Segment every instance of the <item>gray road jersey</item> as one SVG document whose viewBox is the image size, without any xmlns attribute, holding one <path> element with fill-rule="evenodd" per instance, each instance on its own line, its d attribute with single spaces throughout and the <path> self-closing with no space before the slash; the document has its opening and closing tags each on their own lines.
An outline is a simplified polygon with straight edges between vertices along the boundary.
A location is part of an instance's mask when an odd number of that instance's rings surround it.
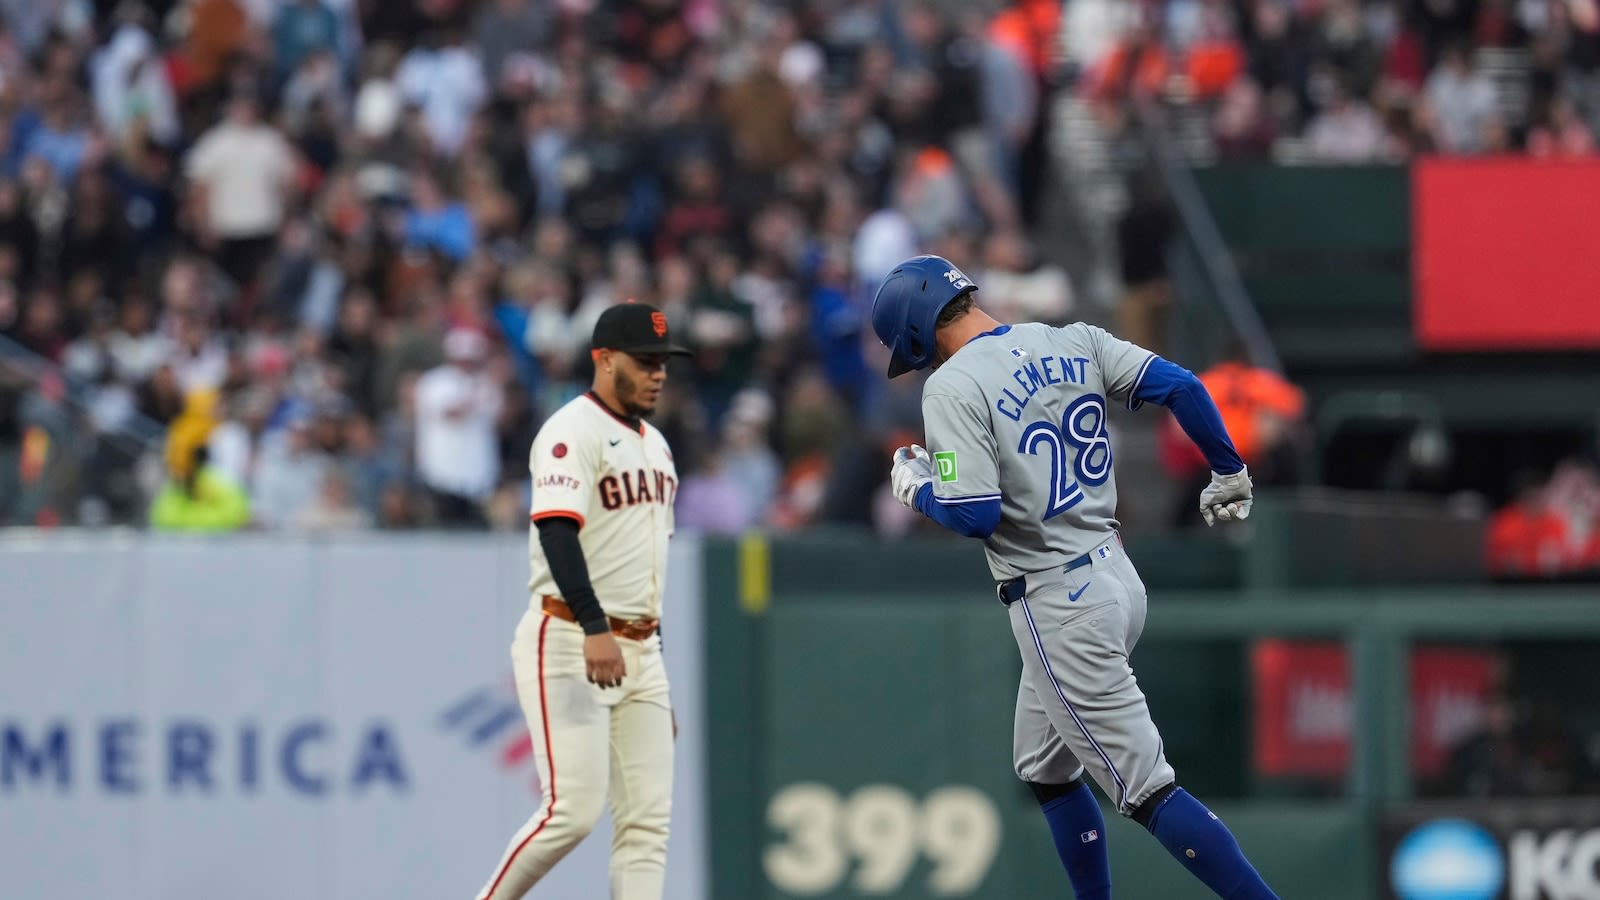
<svg viewBox="0 0 1600 900">
<path fill-rule="evenodd" d="M 1029 323 L 979 337 L 961 349 L 928 378 L 923 392 L 923 415 L 928 448 L 936 463 L 934 494 L 940 503 L 978 502 L 998 497 L 1002 502 L 1002 521 L 986 543 L 987 560 L 996 580 L 1049 569 L 1091 550 L 1117 525 L 1113 451 L 1107 433 L 1107 403 L 1126 403 L 1131 410 L 1142 405 L 1131 397 L 1155 355 L 1098 327 L 1077 322 L 1061 328 Z"/>
</svg>

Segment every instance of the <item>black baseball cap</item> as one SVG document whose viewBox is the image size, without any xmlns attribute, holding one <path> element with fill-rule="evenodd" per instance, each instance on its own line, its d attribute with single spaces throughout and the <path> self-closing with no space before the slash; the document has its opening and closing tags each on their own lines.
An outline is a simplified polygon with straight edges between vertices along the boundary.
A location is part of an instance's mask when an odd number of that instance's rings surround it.
<svg viewBox="0 0 1600 900">
<path fill-rule="evenodd" d="M 606 309 L 599 317 L 594 327 L 591 345 L 592 350 L 609 349 L 635 354 L 692 355 L 691 351 L 670 343 L 666 315 L 652 305 L 629 301 Z"/>
</svg>

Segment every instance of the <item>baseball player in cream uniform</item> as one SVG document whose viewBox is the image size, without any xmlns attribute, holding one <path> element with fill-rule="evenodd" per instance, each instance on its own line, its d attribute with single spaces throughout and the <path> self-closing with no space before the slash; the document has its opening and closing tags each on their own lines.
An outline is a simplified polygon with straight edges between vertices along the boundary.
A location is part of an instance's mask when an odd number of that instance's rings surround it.
<svg viewBox="0 0 1600 900">
<path fill-rule="evenodd" d="M 592 830 L 609 800 L 614 827 L 610 866 L 611 900 L 659 900 L 662 895 L 670 813 L 675 729 L 658 632 L 678 477 L 666 439 L 643 418 L 654 411 L 665 379 L 667 359 L 688 352 L 669 343 L 665 314 L 647 305 L 630 302 L 609 308 L 599 317 L 591 340 L 596 372 L 591 390 L 557 410 L 538 431 L 529 456 L 532 477 L 530 606 L 517 628 L 512 648 L 516 686 L 530 727 L 542 791 L 539 809 L 517 833 L 478 897 L 482 900 L 519 899 Z"/>
</svg>

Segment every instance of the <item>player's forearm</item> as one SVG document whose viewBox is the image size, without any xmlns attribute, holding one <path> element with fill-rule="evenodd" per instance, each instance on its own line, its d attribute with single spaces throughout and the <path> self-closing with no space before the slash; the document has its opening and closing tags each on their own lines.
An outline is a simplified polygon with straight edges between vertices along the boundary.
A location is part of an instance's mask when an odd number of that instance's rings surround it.
<svg viewBox="0 0 1600 900">
<path fill-rule="evenodd" d="M 1205 457 L 1212 471 L 1221 474 L 1233 474 L 1244 468 L 1244 464 L 1225 429 L 1220 413 L 1206 388 L 1192 372 L 1157 356 L 1150 366 L 1136 392 L 1136 399 L 1160 404 L 1171 410 L 1181 428 Z"/>
<path fill-rule="evenodd" d="M 915 505 L 917 510 L 942 526 L 963 536 L 987 539 L 998 526 L 1001 516 L 1001 501 L 997 498 L 971 502 L 942 503 L 934 494 L 932 483 L 926 483 L 921 486 L 915 496 Z"/>
<path fill-rule="evenodd" d="M 1217 407 L 1203 385 L 1191 376 L 1191 383 L 1175 392 L 1173 402 L 1168 405 L 1181 427 L 1205 457 L 1212 471 L 1219 474 L 1233 474 L 1242 470 L 1245 465 L 1226 431 Z"/>
<path fill-rule="evenodd" d="M 586 634 L 601 634 L 609 631 L 609 623 L 592 585 L 578 535 L 579 526 L 576 520 L 561 515 L 540 519 L 536 525 L 542 550 L 561 595 Z"/>
</svg>

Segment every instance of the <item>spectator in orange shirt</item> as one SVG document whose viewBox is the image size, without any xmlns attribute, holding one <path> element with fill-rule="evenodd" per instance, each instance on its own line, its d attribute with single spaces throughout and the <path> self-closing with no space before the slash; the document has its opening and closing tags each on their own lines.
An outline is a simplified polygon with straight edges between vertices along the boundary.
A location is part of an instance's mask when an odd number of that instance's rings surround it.
<svg viewBox="0 0 1600 900">
<path fill-rule="evenodd" d="M 1090 91 L 1093 98 L 1103 103 L 1117 104 L 1127 99 L 1149 100 L 1162 96 L 1171 85 L 1178 69 L 1151 22 L 1143 21 L 1107 55 L 1092 77 Z"/>
<path fill-rule="evenodd" d="M 1245 462 L 1266 468 L 1270 455 L 1285 443 L 1291 431 L 1305 416 L 1305 399 L 1304 392 L 1275 372 L 1251 365 L 1242 345 L 1235 345 L 1219 364 L 1200 374 L 1201 380 L 1218 403 L 1226 427 Z"/>
<path fill-rule="evenodd" d="M 1054 105 L 1051 101 L 1055 70 L 1059 62 L 1062 7 L 1060 0 L 1013 0 L 1000 8 L 989 24 L 986 36 L 995 49 L 1021 63 L 1033 80 L 1031 120 L 1024 133 L 1012 134 L 1018 214 L 1029 226 L 1038 224 L 1042 215 L 1044 190 L 1040 189 L 1052 164 L 1047 137 L 1052 131 L 1050 125 Z M 1010 97 L 1013 103 L 1021 98 Z"/>
<path fill-rule="evenodd" d="M 1235 342 L 1219 363 L 1198 375 L 1215 401 L 1224 425 L 1249 468 L 1256 487 L 1294 483 L 1299 479 L 1297 441 L 1305 423 L 1306 399 L 1303 391 L 1276 372 L 1252 365 L 1242 344 Z M 1211 477 L 1202 461 L 1191 460 L 1173 451 L 1176 423 L 1169 417 L 1163 423 L 1161 441 L 1164 462 L 1172 474 L 1191 479 Z M 1186 493 L 1182 509 L 1174 516 L 1177 525 L 1191 524 L 1199 512 L 1190 508 Z"/>
<path fill-rule="evenodd" d="M 1204 19 L 1201 32 L 1194 44 L 1188 48 L 1184 62 L 1184 74 L 1187 80 L 1186 88 L 1195 97 L 1202 100 L 1212 100 L 1222 96 L 1244 71 L 1247 62 L 1243 48 L 1235 37 L 1230 21 L 1217 9 L 1208 9 L 1203 15 Z"/>
<path fill-rule="evenodd" d="M 1551 505 L 1549 487 L 1531 472 L 1518 475 L 1514 501 L 1491 516 L 1485 535 L 1488 574 L 1496 578 L 1535 578 L 1559 575 L 1564 567 L 1566 551 L 1569 540 L 1566 522 Z"/>
<path fill-rule="evenodd" d="M 1052 64 L 1060 27 L 1061 4 L 1052 0 L 1016 0 L 998 11 L 990 23 L 988 32 L 990 40 L 1017 54 L 1026 61 L 1033 74 L 1041 79 L 1046 76 Z"/>
</svg>

